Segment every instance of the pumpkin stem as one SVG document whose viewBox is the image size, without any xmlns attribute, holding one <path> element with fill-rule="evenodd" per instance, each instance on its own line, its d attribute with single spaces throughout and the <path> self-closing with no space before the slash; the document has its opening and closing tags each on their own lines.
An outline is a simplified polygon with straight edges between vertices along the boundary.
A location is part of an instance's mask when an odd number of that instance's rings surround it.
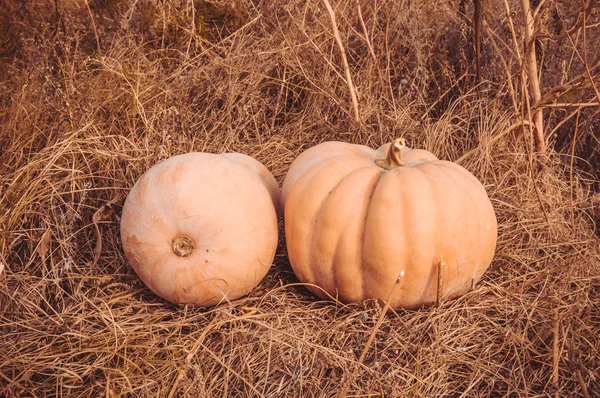
<svg viewBox="0 0 600 398">
<path fill-rule="evenodd" d="M 394 139 L 391 143 L 387 153 L 386 159 L 379 159 L 374 162 L 379 166 L 387 170 L 400 166 L 405 166 L 409 164 L 402 160 L 402 149 L 406 147 L 405 141 L 406 140 L 402 137 Z"/>
<path fill-rule="evenodd" d="M 173 240 L 172 245 L 172 250 L 177 256 L 184 257 L 188 256 L 192 251 L 194 247 L 192 240 L 186 236 L 179 236 Z"/>
</svg>

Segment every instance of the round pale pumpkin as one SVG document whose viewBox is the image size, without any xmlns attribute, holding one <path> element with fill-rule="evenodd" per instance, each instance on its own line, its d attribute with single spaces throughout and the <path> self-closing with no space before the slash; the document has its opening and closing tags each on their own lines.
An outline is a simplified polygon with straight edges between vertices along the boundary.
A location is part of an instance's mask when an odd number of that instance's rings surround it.
<svg viewBox="0 0 600 398">
<path fill-rule="evenodd" d="M 152 167 L 136 183 L 128 195 L 123 208 L 121 223 L 121 238 L 126 257 L 143 282 L 156 294 L 175 304 L 192 304 L 204 307 L 214 305 L 225 299 L 233 300 L 246 294 L 260 282 L 271 266 L 278 242 L 277 207 L 279 207 L 279 188 L 274 178 L 264 165 L 245 155 L 233 153 L 223 154 L 189 153 L 170 158 Z"/>
<path fill-rule="evenodd" d="M 497 224 L 493 208 L 483 186 L 470 172 L 455 163 L 439 160 L 429 151 L 405 148 L 404 140 L 398 139 L 375 150 L 364 146 L 338 142 L 327 142 L 308 149 L 293 162 L 284 182 L 282 191 L 287 249 L 290 262 L 296 275 L 313 293 L 322 298 L 332 296 L 343 302 L 356 302 L 371 298 L 387 299 L 401 273 L 403 277 L 394 291 L 390 305 L 394 308 L 415 308 L 464 294 L 479 280 L 493 258 L 497 239 Z"/>
</svg>

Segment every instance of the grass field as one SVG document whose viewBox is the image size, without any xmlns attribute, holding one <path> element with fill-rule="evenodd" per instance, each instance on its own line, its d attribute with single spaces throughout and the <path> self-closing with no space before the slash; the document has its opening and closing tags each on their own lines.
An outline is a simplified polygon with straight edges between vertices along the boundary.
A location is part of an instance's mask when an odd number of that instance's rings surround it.
<svg viewBox="0 0 600 398">
<path fill-rule="evenodd" d="M 0 5 L 0 343 L 0 396 L 9 397 L 333 397 L 348 389 L 347 397 L 536 396 L 600 397 L 600 9 L 594 1 L 532 1 L 533 22 L 526 27 L 523 0 L 449 1 L 149 0 L 7 0 Z M 498 218 L 499 238 L 493 263 L 473 290 L 462 297 L 420 310 L 387 312 L 374 299 L 350 305 L 316 300 L 295 278 L 286 256 L 282 222 L 279 248 L 268 276 L 246 298 L 207 309 L 171 305 L 148 290 L 125 260 L 119 234 L 120 212 L 129 189 L 150 166 L 171 156 L 192 151 L 246 153 L 265 164 L 281 184 L 292 159 L 319 142 L 338 140 L 376 147 L 402 135 L 410 146 L 430 150 L 440 158 L 459 162 L 484 184 Z M 335 17 L 333 21 L 326 6 L 330 1 Z"/>
</svg>

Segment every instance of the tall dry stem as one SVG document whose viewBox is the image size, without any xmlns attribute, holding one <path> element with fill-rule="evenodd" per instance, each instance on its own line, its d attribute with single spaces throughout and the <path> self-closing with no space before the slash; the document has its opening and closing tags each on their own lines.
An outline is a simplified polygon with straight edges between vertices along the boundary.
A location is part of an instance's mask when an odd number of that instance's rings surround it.
<svg viewBox="0 0 600 398">
<path fill-rule="evenodd" d="M 532 107 L 535 107 L 541 99 L 541 94 L 535 49 L 534 32 L 534 15 L 529 0 L 521 0 L 521 5 L 523 14 L 523 18 L 525 39 L 525 60 L 530 94 L 533 100 Z M 543 113 L 542 109 L 536 109 L 529 116 L 535 127 L 535 148 L 538 153 L 542 154 L 546 152 L 546 144 L 544 134 L 544 126 Z"/>
<path fill-rule="evenodd" d="M 327 0 L 323 0 L 328 11 L 331 20 L 333 32 L 337 43 L 339 47 L 341 55 L 346 77 L 347 83 L 351 96 L 352 103 L 354 112 L 354 116 L 356 121 L 360 121 L 360 117 L 357 98 L 354 85 L 353 84 L 347 59 L 344 46 L 340 36 L 338 28 L 334 11 L 329 1 Z"/>
</svg>

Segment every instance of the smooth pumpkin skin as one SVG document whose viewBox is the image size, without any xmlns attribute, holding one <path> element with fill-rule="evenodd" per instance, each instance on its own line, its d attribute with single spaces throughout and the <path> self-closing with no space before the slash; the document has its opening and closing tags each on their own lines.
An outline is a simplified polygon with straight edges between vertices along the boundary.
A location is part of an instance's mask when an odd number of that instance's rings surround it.
<svg viewBox="0 0 600 398">
<path fill-rule="evenodd" d="M 283 185 L 281 201 L 285 211 L 285 228 L 288 256 L 294 271 L 300 281 L 321 287 L 307 287 L 317 296 L 327 299 L 327 293 L 343 302 L 357 302 L 370 298 L 387 299 L 400 273 L 405 271 L 390 304 L 394 308 L 416 308 L 437 302 L 438 266 L 443 259 L 441 298 L 448 299 L 463 295 L 479 280 L 493 258 L 497 239 L 497 222 L 491 203 L 483 186 L 470 172 L 455 163 L 439 160 L 428 151 L 407 148 L 397 141 L 374 150 L 365 146 L 338 142 L 325 142 L 307 150 L 293 162 Z M 385 162 L 391 147 L 402 158 L 399 166 Z"/>
<path fill-rule="evenodd" d="M 243 154 L 228 154 L 188 153 L 170 158 L 150 168 L 136 183 L 129 193 L 123 208 L 121 223 L 121 237 L 126 257 L 142 281 L 156 294 L 175 304 L 192 304 L 204 307 L 215 305 L 225 299 L 234 300 L 246 294 L 260 282 L 272 264 L 278 242 L 277 208 L 279 204 L 279 188 L 273 176 L 261 163 Z"/>
</svg>

